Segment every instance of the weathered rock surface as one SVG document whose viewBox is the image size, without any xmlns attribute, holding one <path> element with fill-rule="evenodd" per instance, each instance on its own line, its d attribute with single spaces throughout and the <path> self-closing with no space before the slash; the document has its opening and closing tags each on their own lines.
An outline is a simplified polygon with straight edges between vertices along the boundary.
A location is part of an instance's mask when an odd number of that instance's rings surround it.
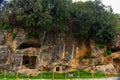
<svg viewBox="0 0 120 80">
<path fill-rule="evenodd" d="M 11 68 L 11 64 L 9 63 L 8 65 L 8 61 L 9 55 L 8 57 L 9 53 L 9 47 L 5 45 L 1 45 L 3 46 L 0 46 L 0 72 L 5 70 L 9 70 Z"/>
<path fill-rule="evenodd" d="M 47 36 L 41 36 L 41 38 L 39 39 L 30 39 L 26 37 L 26 33 L 21 29 L 17 29 L 15 30 L 10 30 L 3 33 L 5 34 L 0 34 L 0 72 L 2 72 L 6 69 L 12 71 L 16 73 L 17 72 L 24 74 L 31 74 L 36 75 L 40 73 L 40 72 L 49 71 L 59 72 L 61 73 L 67 71 L 72 71 L 80 69 L 91 72 L 98 71 L 100 71 L 108 73 L 119 73 L 120 71 L 119 65 L 120 61 L 120 57 L 119 53 L 115 53 L 111 55 L 106 57 L 102 55 L 106 49 L 101 49 L 95 46 L 96 45 L 91 45 L 92 53 L 91 58 L 85 59 L 79 59 L 83 56 L 89 51 L 88 47 L 84 44 L 80 45 L 78 45 L 77 41 L 71 36 L 63 37 L 65 36 L 50 37 L 46 35 Z M 16 34 L 15 38 L 11 35 Z"/>
<path fill-rule="evenodd" d="M 5 39 L 5 35 L 2 33 L 0 33 L 0 45 L 4 45 L 6 40 Z"/>
<path fill-rule="evenodd" d="M 103 72 L 109 74 L 115 74 L 120 73 L 120 52 L 115 52 L 117 53 L 112 53 L 111 55 L 104 57 L 106 56 L 100 55 L 93 58 L 83 59 L 80 61 L 80 65 L 79 69 L 81 69 L 85 71 L 91 72 L 94 71 L 94 72 L 98 71 Z"/>
<path fill-rule="evenodd" d="M 98 65 L 96 66 L 96 70 L 99 71 L 104 72 L 109 74 L 112 73 L 116 74 L 117 72 L 113 64 L 107 64 L 105 65 Z"/>
<path fill-rule="evenodd" d="M 104 57 L 95 58 L 98 59 L 100 59 L 98 63 L 100 64 L 96 64 L 97 66 L 96 67 L 98 71 L 100 71 L 108 73 L 120 73 L 120 52 L 115 52 L 117 53 L 112 53 L 112 54 L 106 57 L 102 56 Z M 99 60 L 94 60 L 97 61 Z"/>
<path fill-rule="evenodd" d="M 115 52 L 117 53 L 113 53 L 111 56 L 113 60 L 113 64 L 117 72 L 120 73 L 120 52 Z"/>
<path fill-rule="evenodd" d="M 113 43 L 109 44 L 108 43 L 108 48 L 115 52 L 118 51 L 120 51 L 120 32 L 118 33 L 117 34 L 117 35 L 114 40 Z"/>
<path fill-rule="evenodd" d="M 0 62 L 1 64 L 5 64 L 7 60 L 8 56 L 8 47 L 9 46 L 3 45 L 1 46 L 0 47 Z"/>
<path fill-rule="evenodd" d="M 101 48 L 98 44 L 95 44 L 95 42 L 91 40 L 90 43 L 91 53 L 91 57 L 97 57 L 97 58 L 103 54 L 107 49 L 105 45 L 104 44 Z"/>
</svg>

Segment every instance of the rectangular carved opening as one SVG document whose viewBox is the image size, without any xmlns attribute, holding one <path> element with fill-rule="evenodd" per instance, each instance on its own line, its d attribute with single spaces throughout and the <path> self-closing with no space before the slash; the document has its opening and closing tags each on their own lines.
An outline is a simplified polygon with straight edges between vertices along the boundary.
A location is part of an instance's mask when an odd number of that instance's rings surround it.
<svg viewBox="0 0 120 80">
<path fill-rule="evenodd" d="M 27 68 L 34 69 L 36 66 L 36 58 L 38 57 L 34 56 L 23 56 L 23 65 L 27 67 Z"/>
<path fill-rule="evenodd" d="M 56 71 L 59 72 L 60 71 L 60 67 L 56 67 Z"/>
</svg>

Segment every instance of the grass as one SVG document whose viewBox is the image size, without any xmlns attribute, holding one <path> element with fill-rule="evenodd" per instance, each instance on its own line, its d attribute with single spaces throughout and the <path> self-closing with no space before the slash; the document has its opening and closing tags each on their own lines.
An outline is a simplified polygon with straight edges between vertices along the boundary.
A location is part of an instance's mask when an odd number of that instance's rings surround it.
<svg viewBox="0 0 120 80">
<path fill-rule="evenodd" d="M 78 71 L 72 71 L 74 72 L 62 73 L 54 73 L 54 79 L 66 79 L 64 78 L 68 79 L 71 79 L 78 78 Z M 36 76 L 29 76 L 30 79 L 38 79 L 42 78 L 47 79 L 52 79 L 53 75 L 53 73 L 51 72 L 45 72 Z M 79 77 L 82 78 L 92 78 L 92 76 L 93 78 L 92 73 L 87 72 L 80 70 L 79 71 Z M 10 73 L 6 74 L 6 76 L 7 80 L 12 80 L 16 79 L 17 74 L 16 76 L 16 74 L 11 74 Z M 105 76 L 105 74 L 100 72 L 96 72 L 94 75 L 94 78 L 104 78 Z M 21 79 L 26 79 L 29 77 L 26 75 L 19 74 L 18 77 Z M 4 74 L 0 74 L 0 80 L 4 78 Z M 73 76 L 71 77 L 67 75 L 69 74 L 73 74 Z"/>
</svg>

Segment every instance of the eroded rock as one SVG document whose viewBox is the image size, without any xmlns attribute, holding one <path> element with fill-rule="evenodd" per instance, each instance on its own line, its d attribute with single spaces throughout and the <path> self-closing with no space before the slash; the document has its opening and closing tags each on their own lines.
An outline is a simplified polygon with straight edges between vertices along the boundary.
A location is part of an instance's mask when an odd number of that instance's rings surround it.
<svg viewBox="0 0 120 80">
<path fill-rule="evenodd" d="M 117 73 L 115 68 L 113 64 L 107 64 L 105 65 L 98 65 L 96 66 L 96 70 L 99 71 L 106 73 Z"/>
<path fill-rule="evenodd" d="M 4 45 L 6 41 L 5 36 L 3 33 L 0 33 L 0 45 Z"/>
<path fill-rule="evenodd" d="M 7 38 L 6 43 L 5 42 L 3 43 L 5 37 L 4 35 L 0 35 L 1 40 L 0 47 L 0 70 L 4 69 L 3 70 L 7 69 L 13 71 L 15 73 L 19 72 L 20 73 L 27 75 L 34 74 L 32 75 L 36 75 L 40 73 L 40 72 L 47 71 L 61 72 L 70 71 L 74 71 L 80 69 L 90 72 L 100 71 L 110 73 L 114 72 L 112 73 L 120 72 L 119 65 L 119 57 L 118 53 L 107 57 L 103 56 L 103 54 L 106 49 L 107 48 L 103 49 L 98 48 L 95 44 L 91 45 L 92 53 L 92 54 L 89 58 L 83 59 L 79 59 L 82 57 L 87 53 L 90 55 L 88 47 L 85 44 L 79 45 L 78 44 L 73 37 L 69 36 L 65 37 L 57 36 L 53 38 L 45 35 L 45 39 L 43 39 L 44 37 L 42 36 L 41 35 L 40 39 L 28 39 L 26 36 L 26 35 L 23 30 L 13 30 L 13 33 L 11 32 L 6 34 Z M 16 34 L 16 37 L 13 39 L 11 35 L 13 34 L 14 33 Z M 7 45 L 2 45 L 5 44 Z M 9 44 L 9 48 L 8 46 Z M 8 68 L 9 66 L 9 69 Z"/>
<path fill-rule="evenodd" d="M 1 63 L 5 64 L 7 60 L 8 56 L 8 46 L 4 45 L 2 46 L 0 46 L 0 63 L 3 64 Z"/>
</svg>

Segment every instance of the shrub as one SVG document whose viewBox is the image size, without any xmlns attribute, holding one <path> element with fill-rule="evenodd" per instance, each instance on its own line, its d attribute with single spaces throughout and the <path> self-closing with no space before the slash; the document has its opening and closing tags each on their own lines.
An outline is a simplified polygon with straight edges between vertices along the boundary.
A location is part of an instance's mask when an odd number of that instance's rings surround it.
<svg viewBox="0 0 120 80">
<path fill-rule="evenodd" d="M 0 30 L 6 30 L 11 28 L 12 27 L 8 24 L 4 24 L 1 28 L 0 26 Z"/>
<path fill-rule="evenodd" d="M 98 44 L 98 47 L 102 49 L 105 48 L 105 44 Z"/>
<path fill-rule="evenodd" d="M 105 51 L 103 55 L 106 56 L 111 55 L 112 51 L 111 53 L 111 50 L 106 50 L 108 51 Z"/>
<path fill-rule="evenodd" d="M 86 53 L 83 57 L 84 59 L 88 59 L 90 55 L 88 54 L 90 53 Z"/>
</svg>

